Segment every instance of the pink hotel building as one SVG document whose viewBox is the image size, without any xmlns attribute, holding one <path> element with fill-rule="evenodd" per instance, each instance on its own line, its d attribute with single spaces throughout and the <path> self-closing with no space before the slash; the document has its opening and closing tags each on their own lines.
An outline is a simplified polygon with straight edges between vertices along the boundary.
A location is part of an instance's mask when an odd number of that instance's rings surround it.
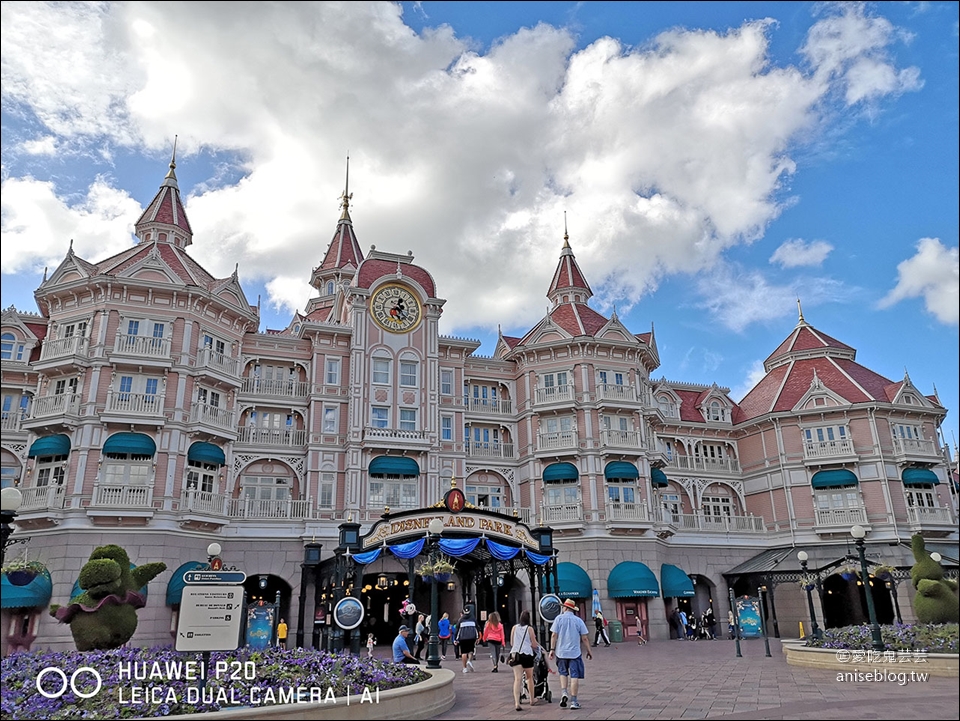
<svg viewBox="0 0 960 721">
<path fill-rule="evenodd" d="M 806 550 L 820 577 L 815 606 L 821 625 L 862 620 L 862 588 L 834 573 L 853 547 L 849 529 L 857 523 L 867 530 L 867 557 L 901 569 L 892 586 L 870 578 L 881 621 L 912 617 L 910 583 L 896 584 L 912 561 L 906 542 L 919 531 L 950 567 L 957 565 L 957 493 L 938 429 L 948 410 L 905 377 L 895 382 L 856 362 L 856 350 L 818 330 L 802 317 L 765 361 L 766 375 L 738 404 L 718 385 L 655 380 L 660 361 L 654 332 L 637 333 L 590 308 L 591 289 L 565 237 L 548 295 L 552 308 L 524 337 L 501 336 L 492 357 L 475 356 L 479 342 L 439 334 L 442 300 L 433 276 L 410 255 L 359 249 L 345 192 L 340 218 L 325 255 L 309 277 L 316 294 L 285 329 L 261 332 L 257 307 L 250 304 L 236 276 L 213 278 L 188 253 L 193 237 L 172 162 L 159 191 L 135 225 L 136 245 L 95 263 L 69 252 L 35 292 L 39 315 L 8 308 L 2 314 L 2 478 L 23 492 L 13 537 L 29 539 L 7 548 L 7 557 L 39 559 L 50 569 L 53 592 L 24 600 L 3 586 L 3 648 L 72 647 L 69 629 L 48 616 L 47 603 L 67 603 L 79 570 L 96 545 L 123 544 L 135 563 L 164 560 L 169 569 L 151 584 L 134 643 L 169 643 L 177 611 L 175 568 L 205 559 L 209 542 L 222 544 L 224 560 L 247 571 L 250 594 L 278 592 L 294 636 L 305 543 L 322 543 L 325 569 L 344 518 L 360 522 L 364 531 L 384 513 L 434 505 L 454 480 L 469 502 L 553 528 L 561 590 L 588 609 L 595 588 L 607 616 L 664 639 L 674 604 L 699 613 L 711 605 L 725 622 L 728 594 L 754 595 L 766 584 L 776 630 L 792 636 L 808 615 L 796 552 Z M 396 627 L 400 602 L 408 593 L 406 569 L 393 559 L 374 562 L 355 589 L 386 627 Z M 501 608 L 509 621 L 529 599 L 528 578 L 519 573 L 503 580 Z M 463 598 L 487 598 L 460 578 L 460 594 L 443 594 L 443 609 L 455 612 Z M 329 573 L 319 571 L 316 598 L 326 604 Z M 370 576 L 389 575 L 391 588 L 374 588 Z"/>
</svg>

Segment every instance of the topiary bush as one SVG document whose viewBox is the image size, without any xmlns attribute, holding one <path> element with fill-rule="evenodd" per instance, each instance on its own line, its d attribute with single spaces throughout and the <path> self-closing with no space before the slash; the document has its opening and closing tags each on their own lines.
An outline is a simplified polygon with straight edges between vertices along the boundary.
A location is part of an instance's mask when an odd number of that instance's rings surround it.
<svg viewBox="0 0 960 721">
<path fill-rule="evenodd" d="M 915 534 L 910 541 L 916 563 L 911 570 L 911 580 L 917 591 L 913 604 L 918 620 L 922 623 L 933 624 L 960 623 L 960 597 L 958 597 L 956 580 L 944 580 L 942 566 L 932 559 L 926 550 L 924 540 L 920 534 Z"/>
</svg>

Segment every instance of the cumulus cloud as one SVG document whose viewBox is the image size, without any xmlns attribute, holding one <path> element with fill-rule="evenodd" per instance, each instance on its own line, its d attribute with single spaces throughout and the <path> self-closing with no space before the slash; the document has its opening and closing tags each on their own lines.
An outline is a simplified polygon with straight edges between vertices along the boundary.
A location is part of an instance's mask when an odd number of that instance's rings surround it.
<svg viewBox="0 0 960 721">
<path fill-rule="evenodd" d="M 346 151 L 351 150 L 352 215 L 361 247 L 414 253 L 442 283 L 438 292 L 456 299 L 444 306 L 444 333 L 472 327 L 492 329 L 506 317 L 521 331 L 543 314 L 547 286 L 562 244 L 564 210 L 568 214 L 571 241 L 603 308 L 629 306 L 667 274 L 710 270 L 730 247 L 758 240 L 783 207 L 783 187 L 796 168 L 791 153 L 823 123 L 825 102 L 838 93 L 851 103 L 917 88 L 889 58 L 887 48 L 898 39 L 892 25 L 857 6 L 833 6 L 813 25 L 804 48 L 810 67 L 776 66 L 769 61 L 770 21 L 749 22 L 728 31 L 669 30 L 638 49 L 604 37 L 579 50 L 569 30 L 545 25 L 521 29 L 479 53 L 446 26 L 417 33 L 405 24 L 399 3 L 148 3 L 96 4 L 3 3 L 2 10 L 4 108 L 36 119 L 36 136 L 20 147 L 34 152 L 97 153 L 108 158 L 117 147 L 168 151 L 173 135 L 180 133 L 178 173 L 185 188 L 192 155 L 203 149 L 232 154 L 240 179 L 204 178 L 185 204 L 196 235 L 190 252 L 215 275 L 227 275 L 238 261 L 244 276 L 263 281 L 277 307 L 300 306 L 309 267 L 318 264 L 335 227 Z M 128 235 L 109 222 L 90 233 L 88 257 L 99 260 Z M 717 315 L 739 328 L 772 312 L 734 302 L 716 306 Z M 44 245 L 20 250 L 10 268 L 45 258 Z M 290 278 L 302 278 L 297 292 L 287 290 Z"/>
<path fill-rule="evenodd" d="M 770 258 L 770 263 L 778 264 L 784 268 L 789 268 L 807 266 L 820 266 L 833 249 L 832 245 L 824 241 L 819 240 L 807 242 L 802 239 L 792 239 L 781 244 Z"/>
<path fill-rule="evenodd" d="M 766 374 L 762 360 L 755 360 L 748 368 L 745 377 L 742 382 L 731 390 L 730 396 L 737 402 L 741 400 L 763 379 Z"/>
<path fill-rule="evenodd" d="M 922 297 L 927 311 L 934 315 L 942 324 L 957 325 L 960 314 L 960 247 L 947 248 L 938 238 L 923 238 L 917 243 L 915 255 L 897 265 L 898 275 L 897 285 L 880 301 L 880 308 L 887 308 L 907 298 Z"/>
</svg>

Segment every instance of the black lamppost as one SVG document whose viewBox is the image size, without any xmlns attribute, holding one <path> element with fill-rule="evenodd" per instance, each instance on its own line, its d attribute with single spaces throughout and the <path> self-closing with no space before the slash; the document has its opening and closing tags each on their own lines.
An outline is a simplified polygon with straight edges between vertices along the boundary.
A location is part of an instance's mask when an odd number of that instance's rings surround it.
<svg viewBox="0 0 960 721">
<path fill-rule="evenodd" d="M 22 494 L 20 490 L 11 486 L 0 490 L 0 567 L 4 563 L 5 551 L 9 538 L 13 531 L 11 524 L 16 517 L 22 502 Z"/>
<path fill-rule="evenodd" d="M 304 559 L 301 565 L 301 572 L 300 589 L 298 605 L 298 620 L 296 638 L 296 648 L 302 648 L 304 641 L 304 629 L 308 579 L 313 575 L 312 571 L 320 564 L 322 544 L 312 542 L 304 546 Z"/>
<path fill-rule="evenodd" d="M 740 634 L 739 615 L 735 598 L 734 590 L 731 586 L 729 589 L 729 600 L 731 612 L 733 613 L 734 623 L 734 627 L 733 629 L 736 646 L 736 657 L 742 658 L 742 655 L 740 643 Z"/>
<path fill-rule="evenodd" d="M 439 648 L 438 625 L 438 581 L 435 577 L 431 584 L 431 615 L 428 644 L 427 669 L 441 669 L 441 663 Z M 432 563 L 436 560 L 440 540 L 444 525 L 440 518 L 435 518 L 430 521 L 428 528 L 429 554 Z"/>
<path fill-rule="evenodd" d="M 333 593 L 333 599 L 334 607 L 346 595 L 346 580 L 348 573 L 348 566 L 351 562 L 350 555 L 360 550 L 360 524 L 352 521 L 352 515 L 348 515 L 347 521 L 339 525 L 339 545 L 335 552 L 336 558 L 336 578 Z M 342 630 L 333 618 L 335 628 L 333 632 L 333 652 L 341 652 L 345 645 L 343 628 Z M 346 644 L 350 642 L 348 637 Z"/>
<path fill-rule="evenodd" d="M 855 539 L 861 567 L 861 578 L 867 602 L 868 614 L 872 631 L 872 646 L 875 651 L 881 651 L 885 649 L 880 626 L 877 620 L 872 591 L 870 584 L 864 545 L 865 529 L 859 525 L 854 525 L 851 529 L 851 534 Z"/>
<path fill-rule="evenodd" d="M 808 553 L 802 550 L 797 553 L 798 560 L 800 561 L 804 583 L 804 589 L 806 593 L 808 603 L 811 626 L 810 636 L 819 639 L 822 635 L 816 619 L 815 610 L 812 598 L 812 584 L 808 582 Z"/>
<path fill-rule="evenodd" d="M 762 630 L 765 647 L 765 657 L 771 657 L 771 652 L 769 644 L 769 640 L 766 628 L 766 624 L 765 601 L 764 594 L 767 590 L 767 586 L 760 586 L 758 589 L 758 593 L 761 621 L 761 630 Z"/>
</svg>

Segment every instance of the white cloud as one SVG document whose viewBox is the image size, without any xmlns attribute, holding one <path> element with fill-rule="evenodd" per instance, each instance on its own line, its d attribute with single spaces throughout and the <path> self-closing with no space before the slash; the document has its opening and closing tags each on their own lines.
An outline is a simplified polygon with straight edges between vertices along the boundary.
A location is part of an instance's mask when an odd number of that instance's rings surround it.
<svg viewBox="0 0 960 721">
<path fill-rule="evenodd" d="M 819 240 L 807 242 L 802 239 L 790 239 L 779 246 L 768 262 L 778 264 L 784 268 L 789 268 L 805 266 L 820 266 L 833 249 L 832 245 L 824 241 Z"/>
<path fill-rule="evenodd" d="M 729 247 L 758 239 L 781 211 L 781 188 L 796 168 L 790 152 L 820 126 L 825 99 L 834 93 L 874 99 L 909 87 L 884 51 L 896 38 L 888 24 L 851 5 L 836 7 L 814 25 L 805 49 L 812 68 L 771 65 L 769 57 L 770 22 L 751 22 L 727 32 L 671 30 L 639 50 L 605 37 L 576 52 L 571 32 L 541 24 L 506 36 L 481 55 L 446 27 L 417 34 L 404 24 L 399 3 L 247 3 L 238 5 L 141 3 L 83 4 L 3 3 L 3 102 L 40 122 L 33 153 L 55 142 L 58 156 L 94 149 L 108 158 L 117 146 L 168 151 L 173 135 L 180 133 L 179 174 L 183 185 L 193 154 L 203 147 L 237 154 L 242 164 L 242 180 L 202 184 L 186 204 L 196 237 L 190 252 L 215 275 L 227 275 L 238 261 L 243 274 L 264 281 L 278 307 L 302 303 L 286 282 L 318 264 L 335 227 L 345 153 L 351 151 L 352 213 L 361 247 L 416 253 L 444 283 L 439 293 L 457 297 L 444 307 L 444 332 L 480 325 L 491 329 L 507 317 L 521 330 L 543 314 L 546 288 L 562 243 L 563 210 L 568 212 L 571 241 L 603 308 L 631 306 L 666 274 L 710 269 Z M 85 256 L 97 261 L 125 237 L 109 225 L 91 231 Z M 725 315 L 736 328 L 767 316 L 762 309 Z M 45 246 L 29 246 L 12 265 L 39 261 Z"/>
<path fill-rule="evenodd" d="M 747 374 L 741 384 L 732 389 L 730 394 L 733 399 L 739 403 L 746 395 L 752 389 L 765 377 L 766 373 L 762 360 L 755 360 L 747 370 Z"/>
<path fill-rule="evenodd" d="M 917 254 L 897 265 L 898 279 L 896 286 L 880 302 L 880 308 L 889 307 L 907 298 L 923 297 L 926 310 L 932 314 L 942 323 L 957 326 L 960 315 L 960 247 L 947 248 L 938 238 L 922 238 L 917 244 Z"/>
</svg>

